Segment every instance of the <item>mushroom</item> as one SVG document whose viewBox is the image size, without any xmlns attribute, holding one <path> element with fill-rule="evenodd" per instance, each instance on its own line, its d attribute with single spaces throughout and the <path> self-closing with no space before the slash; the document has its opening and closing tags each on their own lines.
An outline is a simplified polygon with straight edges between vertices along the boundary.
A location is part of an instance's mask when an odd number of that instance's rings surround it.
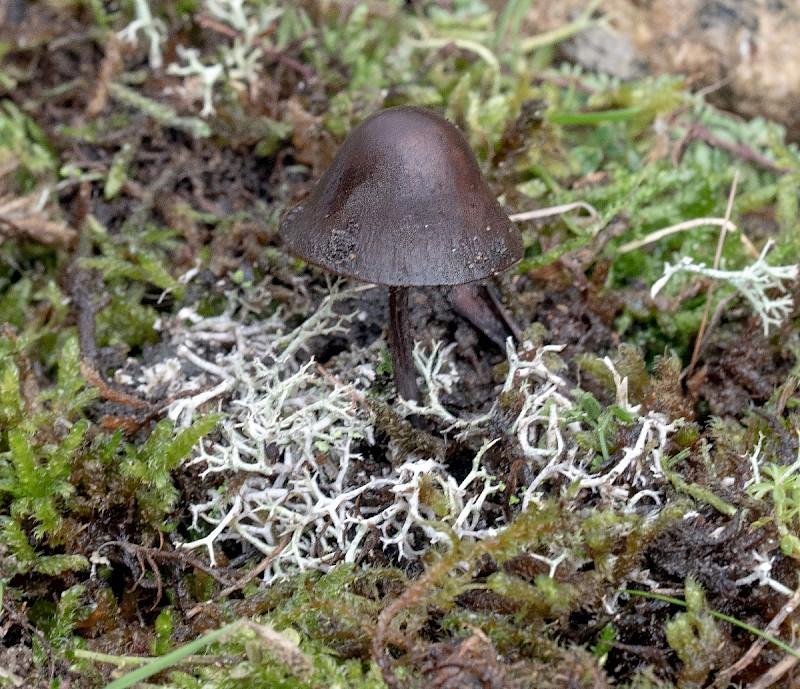
<svg viewBox="0 0 800 689">
<path fill-rule="evenodd" d="M 313 264 L 339 275 L 388 286 L 389 327 L 388 336 L 397 393 L 407 400 L 420 400 L 412 359 L 408 309 L 408 289 L 412 286 L 460 285 L 480 280 L 504 270 L 520 260 L 523 254 L 523 239 L 483 179 L 473 151 L 460 131 L 447 119 L 425 108 L 401 106 L 376 112 L 353 129 L 336 154 L 331 165 L 307 198 L 288 213 L 280 226 L 281 237 L 291 252 Z"/>
</svg>

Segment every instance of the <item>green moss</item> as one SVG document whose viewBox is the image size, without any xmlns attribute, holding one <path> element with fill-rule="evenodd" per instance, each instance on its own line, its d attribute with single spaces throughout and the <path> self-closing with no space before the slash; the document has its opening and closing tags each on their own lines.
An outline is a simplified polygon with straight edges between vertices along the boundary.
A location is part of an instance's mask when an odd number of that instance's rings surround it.
<svg viewBox="0 0 800 689">
<path fill-rule="evenodd" d="M 69 481 L 71 456 L 81 442 L 88 427 L 84 421 L 73 425 L 68 434 L 58 446 L 44 445 L 37 454 L 30 444 L 30 438 L 21 430 L 13 429 L 8 432 L 7 441 L 10 449 L 0 457 L 0 495 L 11 500 L 10 517 L 19 521 L 31 518 L 35 524 L 33 533 L 37 539 L 48 533 L 55 533 L 61 525 L 61 511 L 59 503 L 70 495 L 75 489 Z"/>
<path fill-rule="evenodd" d="M 190 452 L 196 443 L 215 426 L 219 418 L 215 415 L 208 415 L 197 420 L 189 427 L 176 432 L 171 421 L 165 419 L 156 424 L 145 443 L 140 445 L 127 443 L 123 446 L 123 456 L 120 468 L 122 476 L 134 479 L 140 486 L 136 494 L 139 512 L 143 522 L 154 527 L 160 526 L 163 519 L 173 511 L 179 494 L 173 483 L 171 473 Z"/>
<path fill-rule="evenodd" d="M 151 655 L 164 655 L 172 649 L 172 643 L 170 638 L 174 631 L 177 618 L 177 614 L 174 609 L 170 607 L 165 607 L 158 615 L 154 624 L 154 633 L 155 637 L 151 643 Z"/>
<path fill-rule="evenodd" d="M 86 618 L 91 611 L 86 599 L 86 587 L 82 585 L 74 585 L 61 593 L 57 602 L 40 600 L 31 608 L 29 616 L 34 624 L 43 632 L 48 645 L 36 643 L 35 651 L 40 662 L 46 662 L 49 653 L 55 650 L 63 652 L 68 650 L 71 636 L 77 623 Z"/>
<path fill-rule="evenodd" d="M 117 286 L 109 292 L 107 306 L 96 315 L 96 339 L 99 346 L 119 347 L 126 353 L 139 350 L 146 344 L 152 344 L 158 341 L 159 337 L 154 325 L 159 315 L 155 308 L 141 303 L 145 295 L 145 286 L 135 285 Z"/>
<path fill-rule="evenodd" d="M 587 272 L 592 301 L 607 303 L 622 345 L 608 356 L 628 383 L 630 402 L 672 420 L 692 417 L 694 404 L 681 379 L 706 305 L 704 295 L 677 281 L 654 303 L 646 293 L 668 262 L 687 256 L 711 263 L 718 230 L 701 228 L 671 235 L 629 252 L 623 248 L 668 225 L 699 216 L 723 214 L 735 167 L 740 174 L 733 221 L 749 213 L 774 220 L 779 241 L 771 260 L 788 264 L 798 261 L 798 187 L 800 155 L 780 127 L 757 119 L 748 123 L 707 107 L 679 76 L 621 84 L 569 65 L 555 68 L 553 43 L 521 36 L 529 0 L 512 0 L 499 19 L 481 2 L 459 0 L 407 9 L 403 2 L 282 6 L 245 3 L 247 10 L 281 13 L 258 38 L 271 49 L 260 58 L 263 91 L 227 78 L 214 93 L 217 116 L 200 119 L 180 90 L 188 82 L 146 69 L 114 75 L 105 112 L 90 123 L 43 129 L 35 121 L 50 122 L 51 99 L 62 109 L 79 85 L 73 80 L 41 93 L 29 93 L 36 69 L 27 76 L 0 46 L 8 97 L 0 106 L 0 164 L 16 163 L 5 193 L 23 195 L 49 185 L 67 218 L 81 217 L 81 194 L 89 192 L 91 211 L 79 229 L 88 248 L 79 265 L 103 282 L 95 320 L 97 345 L 134 355 L 161 336 L 154 326 L 159 315 L 176 312 L 188 297 L 175 263 L 231 274 L 236 286 L 248 282 L 244 262 L 257 262 L 281 293 L 305 266 L 277 256 L 276 228 L 285 204 L 304 191 L 285 166 L 300 163 L 317 176 L 334 146 L 367 114 L 384 105 L 414 104 L 437 108 L 462 126 L 497 194 L 516 210 L 581 200 L 595 205 L 600 217 L 588 223 L 570 216 L 525 229 L 527 248 L 519 273 L 560 260 Z M 493 540 L 438 549 L 406 570 L 342 565 L 325 574 L 308 572 L 264 590 L 256 578 L 230 600 L 208 603 L 209 619 L 265 614 L 313 659 L 313 674 L 299 678 L 249 633 L 210 641 L 208 666 L 173 660 L 157 678 L 163 687 L 382 687 L 368 651 L 381 610 L 421 576 L 424 585 L 389 625 L 406 678 L 417 680 L 414 649 L 482 628 L 509 662 L 534 661 L 549 669 L 568 658 L 582 673 L 575 684 L 607 681 L 600 668 L 625 625 L 610 627 L 602 609 L 627 580 L 641 580 L 644 553 L 696 503 L 709 503 L 726 515 L 746 503 L 790 558 L 798 559 L 799 498 L 794 440 L 798 403 L 796 370 L 771 397 L 767 409 L 775 418 L 713 419 L 708 425 L 685 422 L 673 437 L 672 485 L 655 520 L 609 509 L 606 498 L 562 477 L 546 486 L 522 515 L 517 501 L 491 506 L 511 524 Z M 205 416 L 184 430 L 162 420 L 131 437 L 104 432 L 97 421 L 129 411 L 112 408 L 82 381 L 67 269 L 71 254 L 13 239 L 0 245 L 0 509 L 0 542 L 8 551 L 0 578 L 15 583 L 8 596 L 28 606 L 30 621 L 65 659 L 93 594 L 71 584 L 88 575 L 87 544 L 123 534 L 136 544 L 154 544 L 158 535 L 182 528 L 175 471 L 218 418 Z M 561 363 L 592 379 L 592 389 L 573 392 L 574 421 L 583 425 L 574 461 L 595 470 L 627 447 L 636 419 L 618 404 L 613 377 L 599 352 Z M 688 608 L 666 624 L 667 640 L 682 662 L 681 685 L 700 685 L 720 666 L 715 644 L 722 638 L 695 583 L 686 582 Z M 214 173 L 230 148 L 260 155 L 268 181 L 254 211 L 228 213 L 227 200 L 204 195 L 194 182 Z M 206 65 L 226 65 L 234 40 L 197 19 L 203 3 L 187 0 L 177 5 L 148 1 L 154 15 L 167 23 L 168 43 L 196 47 Z M 141 632 L 156 654 L 169 651 L 192 625 L 172 599 L 145 613 L 135 591 L 124 600 L 150 627 Z M 400 454 L 449 457 L 437 429 L 421 429 L 375 401 L 372 408 Z M 676 146 L 693 122 L 729 141 L 745 143 L 789 172 L 776 175 L 700 140 L 691 141 L 680 159 L 656 155 L 660 142 Z M 177 142 L 195 155 L 190 176 L 168 194 L 152 188 L 146 155 Z M 102 40 L 134 17 L 135 2 L 111 14 L 91 0 L 61 18 L 89 22 L 89 40 Z M 211 602 L 223 585 L 199 570 L 159 569 L 168 591 Z M 525 481 L 538 467 L 513 454 L 493 458 L 500 479 Z M 764 462 L 748 496 L 719 479 L 746 473 L 760 437 Z M 531 553 L 564 556 L 552 575 L 513 569 Z M 637 668 L 620 686 L 642 689 L 670 686 L 653 670 Z M 219 315 L 230 305 L 227 295 L 201 287 L 200 315 Z M 751 258 L 734 234 L 721 249 L 726 267 L 743 267 Z M 436 483 L 424 486 L 422 501 L 441 517 L 447 509 Z M 235 268 L 203 242 L 207 233 L 234 246 Z M 514 389 L 498 401 L 509 419 L 522 402 Z M 524 333 L 537 345 L 559 339 L 540 325 Z M 790 356 L 796 337 L 790 343 L 772 343 L 775 363 Z M 574 644 L 574 615 L 586 620 L 578 649 Z M 125 576 L 115 563 L 100 567 L 100 576 Z M 147 129 L 146 137 L 120 147 L 134 128 Z M 131 197 L 126 181 L 135 181 L 143 194 Z M 258 228 L 239 245 L 241 228 Z M 500 423 L 491 434 L 508 433 Z"/>
<path fill-rule="evenodd" d="M 85 419 L 74 419 L 95 396 L 92 390 L 86 388 L 79 371 L 77 340 L 73 337 L 66 342 L 59 361 L 57 383 L 33 399 L 25 395 L 18 367 L 11 357 L 0 359 L 0 418 L 4 421 L 0 435 L 0 500 L 8 509 L 3 528 L 7 542 L 17 549 L 21 562 L 30 563 L 31 557 L 21 538 L 21 525 L 32 522 L 34 538 L 40 539 L 47 535 L 54 536 L 60 530 L 65 502 L 75 490 L 70 480 L 72 458 L 84 442 L 89 425 Z M 6 351 L 12 350 L 14 344 L 8 338 L 4 342 Z"/>
<path fill-rule="evenodd" d="M 546 602 L 545 592 L 539 588 L 517 577 L 511 576 L 503 572 L 496 572 L 487 578 L 486 587 L 490 590 L 509 600 L 522 604 L 533 613 L 541 617 L 547 614 L 550 610 Z"/>
<path fill-rule="evenodd" d="M 688 689 L 704 687 L 707 678 L 714 669 L 718 667 L 722 638 L 716 622 L 707 609 L 704 593 L 696 581 L 687 578 L 685 591 L 687 610 L 674 616 L 667 624 L 665 629 L 668 644 L 677 654 L 683 663 L 677 684 Z"/>
<path fill-rule="evenodd" d="M 62 554 L 50 555 L 38 553 L 30 543 L 28 536 L 17 521 L 9 516 L 0 516 L 0 543 L 8 547 L 13 557 L 11 566 L 0 571 L 0 578 L 9 579 L 18 574 L 25 574 L 32 572 L 55 577 L 71 572 L 81 571 L 89 569 L 89 561 L 85 556 L 76 554 Z"/>
<path fill-rule="evenodd" d="M 95 390 L 87 387 L 81 375 L 77 339 L 73 336 L 66 340 L 60 354 L 55 384 L 32 398 L 26 395 L 25 386 L 13 356 L 0 357 L 0 501 L 6 513 L 0 522 L 0 540 L 13 552 L 15 573 L 34 571 L 53 576 L 72 570 L 86 569 L 88 562 L 84 555 L 69 553 L 69 532 L 75 526 L 64 518 L 83 504 L 85 498 L 76 496 L 76 472 L 83 471 L 95 461 L 108 472 L 114 462 L 119 464 L 119 449 L 123 451 L 122 474 L 135 482 L 142 520 L 156 529 L 173 507 L 177 495 L 169 474 L 189 452 L 195 443 L 213 427 L 217 417 L 206 417 L 187 429 L 174 433 L 170 422 L 161 422 L 144 445 L 120 444 L 118 435 L 115 440 L 89 443 L 88 436 L 97 432 L 83 416 L 84 409 L 96 398 Z M 108 474 L 94 475 L 96 493 L 101 496 L 102 504 L 108 505 Z M 37 553 L 38 542 L 67 552 Z M 15 342 L 7 338 L 0 343 L 8 355 L 15 351 Z M 18 353 L 23 362 L 26 355 Z"/>
<path fill-rule="evenodd" d="M 779 533 L 781 551 L 786 555 L 796 560 L 800 560 L 800 536 L 797 535 L 800 528 L 800 457 L 792 464 L 786 467 L 770 461 L 762 466 L 762 480 L 748 487 L 747 491 L 754 498 L 760 500 L 769 496 L 772 504 L 772 516 L 759 522 L 773 521 Z"/>
<path fill-rule="evenodd" d="M 56 159 L 55 151 L 36 122 L 8 99 L 3 99 L 0 103 L 0 162 L 1 166 L 13 161 L 16 165 L 17 192 L 21 195 L 31 192 L 41 178 L 50 176 L 54 172 Z"/>
</svg>

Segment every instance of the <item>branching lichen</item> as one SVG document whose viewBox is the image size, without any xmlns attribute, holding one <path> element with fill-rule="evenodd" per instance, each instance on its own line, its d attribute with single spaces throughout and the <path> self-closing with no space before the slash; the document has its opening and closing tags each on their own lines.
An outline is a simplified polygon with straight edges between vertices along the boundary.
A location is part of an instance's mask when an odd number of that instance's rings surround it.
<svg viewBox="0 0 800 689">
<path fill-rule="evenodd" d="M 199 537 L 184 547 L 206 548 L 213 563 L 216 544 L 231 540 L 249 544 L 273 559 L 264 574 L 267 582 L 306 569 L 328 570 L 335 562 L 357 560 L 369 533 L 400 561 L 418 559 L 432 548 L 447 547 L 451 540 L 492 538 L 507 526 L 497 503 L 505 486 L 483 465 L 483 457 L 502 438 L 514 445 L 533 471 L 533 480 L 511 499 L 524 510 L 542 503 L 546 484 L 578 485 L 633 511 L 644 493 L 658 506 L 662 501 L 652 480 L 666 484 L 660 464 L 669 438 L 678 425 L 651 411 L 642 418 L 627 398 L 627 381 L 606 358 L 617 393 L 618 417 L 638 427 L 633 444 L 623 449 L 612 469 L 593 474 L 594 455 L 578 442 L 579 434 L 591 431 L 589 419 L 576 405 L 567 383 L 558 373 L 560 346 L 523 342 L 519 349 L 507 342 L 508 370 L 496 403 L 481 416 L 462 418 L 445 407 L 441 400 L 459 384 L 458 371 L 448 357 L 453 348 L 435 343 L 429 353 L 418 344 L 413 354 L 426 391 L 422 402 L 398 402 L 401 413 L 427 417 L 466 441 L 480 443 L 467 476 L 458 482 L 437 457 L 408 455 L 390 441 L 385 462 L 365 461 L 364 450 L 374 444 L 375 420 L 365 399 L 375 375 L 349 375 L 370 366 L 370 350 L 343 353 L 323 370 L 302 354 L 314 338 L 343 332 L 354 314 L 342 315 L 337 305 L 355 294 L 336 283 L 315 311 L 294 330 L 286 333 L 280 311 L 258 325 L 245 323 L 234 296 L 222 316 L 203 317 L 187 307 L 178 316 L 189 328 L 164 327 L 173 333 L 178 359 L 195 374 L 175 378 L 174 366 L 156 365 L 141 375 L 142 385 L 152 385 L 157 370 L 170 377 L 173 393 L 189 391 L 172 405 L 169 416 L 185 425 L 201 405 L 226 400 L 217 440 L 200 445 L 193 461 L 205 465 L 204 478 L 219 472 L 238 475 L 233 492 L 208 491 L 208 500 L 192 505 L 192 525 Z M 354 381 L 343 385 L 339 373 Z"/>
<path fill-rule="evenodd" d="M 702 263 L 695 263 L 691 256 L 686 256 L 674 265 L 667 263 L 664 268 L 664 275 L 651 287 L 651 296 L 655 297 L 672 277 L 679 272 L 695 273 L 728 283 L 741 293 L 760 317 L 765 335 L 768 335 L 771 327 L 779 327 L 790 314 L 793 307 L 793 297 L 786 293 L 785 281 L 794 281 L 798 275 L 798 265 L 774 266 L 767 264 L 765 259 L 774 242 L 770 239 L 765 245 L 758 259 L 753 263 L 738 271 L 719 270 L 711 268 Z M 770 296 L 771 291 L 777 292 L 777 296 Z"/>
<path fill-rule="evenodd" d="M 149 43 L 149 64 L 152 69 L 159 69 L 163 63 L 163 58 L 161 50 L 161 43 L 166 35 L 166 24 L 160 19 L 154 18 L 151 11 L 147 0 L 135 0 L 135 19 L 118 33 L 118 37 L 130 43 L 136 44 L 139 31 L 143 31 Z"/>
<path fill-rule="evenodd" d="M 482 514 L 485 501 L 502 487 L 479 463 L 492 442 L 485 443 L 475 458 L 472 470 L 459 484 L 440 463 L 428 458 L 410 457 L 395 468 L 387 466 L 376 474 L 365 471 L 359 448 L 373 443 L 373 418 L 359 403 L 358 382 L 344 386 L 331 376 L 320 374 L 313 359 L 302 363 L 297 357 L 311 339 L 343 330 L 350 317 L 339 315 L 333 306 L 354 293 L 334 286 L 319 308 L 294 331 L 282 334 L 280 319 L 274 318 L 246 340 L 239 336 L 242 326 L 231 321 L 232 313 L 213 319 L 196 318 L 178 352 L 204 373 L 221 382 L 208 391 L 176 402 L 171 413 L 178 419 L 195 409 L 197 396 L 206 402 L 212 390 L 231 397 L 229 416 L 221 424 L 221 440 L 200 448 L 195 461 L 206 464 L 204 476 L 218 472 L 235 472 L 244 478 L 234 495 L 211 492 L 207 502 L 192 506 L 193 526 L 199 530 L 210 527 L 211 532 L 185 547 L 206 547 L 213 562 L 215 542 L 237 538 L 276 558 L 265 575 L 268 580 L 302 569 L 327 569 L 338 560 L 353 561 L 359 556 L 359 546 L 370 531 L 378 532 L 383 548 L 394 548 L 399 558 L 419 558 L 431 545 L 457 537 L 478 538 L 495 533 Z M 217 353 L 213 363 L 192 352 L 205 340 L 205 347 L 219 342 L 222 331 L 233 333 L 227 340 L 235 346 L 226 354 Z M 290 533 L 289 545 L 277 553 L 281 540 Z M 255 348 L 261 356 L 252 357 Z"/>
</svg>

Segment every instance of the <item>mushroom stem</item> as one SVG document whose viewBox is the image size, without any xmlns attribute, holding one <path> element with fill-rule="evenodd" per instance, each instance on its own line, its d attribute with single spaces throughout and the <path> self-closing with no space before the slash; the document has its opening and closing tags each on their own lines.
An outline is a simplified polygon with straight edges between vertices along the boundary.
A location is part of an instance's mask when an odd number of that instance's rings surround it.
<svg viewBox="0 0 800 689">
<path fill-rule="evenodd" d="M 408 288 L 401 286 L 389 286 L 388 293 L 389 322 L 388 327 L 388 343 L 392 361 L 396 391 L 398 395 L 407 400 L 414 401 L 420 401 L 420 391 L 416 381 L 416 376 L 412 356 L 412 342 L 410 336 L 408 301 Z"/>
<path fill-rule="evenodd" d="M 511 337 L 518 343 L 521 339 L 521 333 L 519 328 L 512 320 L 492 291 L 485 285 L 471 283 L 452 287 L 450 293 L 450 302 L 455 311 L 468 320 L 471 324 L 495 343 L 501 350 L 505 351 L 507 337 Z"/>
</svg>

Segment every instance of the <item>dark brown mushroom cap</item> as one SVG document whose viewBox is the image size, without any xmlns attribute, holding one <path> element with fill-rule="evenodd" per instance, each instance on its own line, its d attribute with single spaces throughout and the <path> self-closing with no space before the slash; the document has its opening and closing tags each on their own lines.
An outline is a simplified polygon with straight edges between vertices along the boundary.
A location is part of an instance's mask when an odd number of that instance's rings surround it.
<svg viewBox="0 0 800 689">
<path fill-rule="evenodd" d="M 481 175 L 475 156 L 464 136 L 452 123 L 434 112 L 416 107 L 399 107 L 382 110 L 363 121 L 346 138 L 331 165 L 309 196 L 285 216 L 280 234 L 290 251 L 311 263 L 345 276 L 379 284 L 399 286 L 450 285 L 472 282 L 504 270 L 521 259 L 523 252 L 522 236 L 504 212 Z"/>
</svg>

